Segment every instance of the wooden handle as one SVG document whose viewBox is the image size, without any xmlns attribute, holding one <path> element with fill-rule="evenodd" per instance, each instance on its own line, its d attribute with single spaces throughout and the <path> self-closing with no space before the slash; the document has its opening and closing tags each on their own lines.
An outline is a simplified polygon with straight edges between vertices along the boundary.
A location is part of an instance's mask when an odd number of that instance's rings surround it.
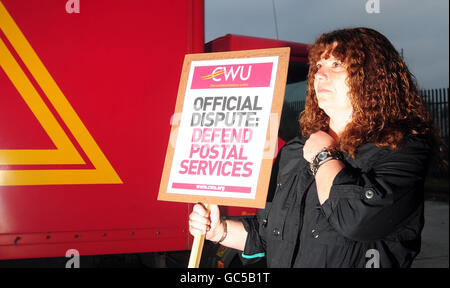
<svg viewBox="0 0 450 288">
<path fill-rule="evenodd" d="M 205 234 L 201 234 L 203 235 L 198 235 L 194 236 L 194 239 L 189 260 L 188 267 L 189 268 L 199 268 L 199 265 L 201 258 L 203 247 L 204 246 Z M 204 204 L 204 205 L 208 212 L 209 212 L 209 206 L 208 204 Z"/>
</svg>

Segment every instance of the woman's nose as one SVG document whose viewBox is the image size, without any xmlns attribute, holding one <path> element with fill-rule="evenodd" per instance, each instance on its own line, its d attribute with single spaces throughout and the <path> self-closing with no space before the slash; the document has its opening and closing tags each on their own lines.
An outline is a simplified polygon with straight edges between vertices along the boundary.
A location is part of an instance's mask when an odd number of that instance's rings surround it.
<svg viewBox="0 0 450 288">
<path fill-rule="evenodd" d="M 328 78 L 328 74 L 324 69 L 322 66 L 315 74 L 315 77 L 316 79 L 325 80 Z"/>
</svg>

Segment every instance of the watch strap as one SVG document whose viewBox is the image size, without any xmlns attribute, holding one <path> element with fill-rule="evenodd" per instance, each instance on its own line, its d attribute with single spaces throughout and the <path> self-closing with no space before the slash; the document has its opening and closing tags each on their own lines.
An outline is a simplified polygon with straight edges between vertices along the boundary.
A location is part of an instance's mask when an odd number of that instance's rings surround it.
<svg viewBox="0 0 450 288">
<path fill-rule="evenodd" d="M 312 172 L 313 175 L 315 176 L 320 166 L 327 162 L 331 160 L 342 160 L 343 158 L 341 152 L 337 150 L 324 147 L 319 153 L 315 154 L 317 155 L 313 158 L 313 160 L 310 164 L 310 168 Z M 320 158 L 319 160 L 319 156 L 320 154 Z"/>
</svg>

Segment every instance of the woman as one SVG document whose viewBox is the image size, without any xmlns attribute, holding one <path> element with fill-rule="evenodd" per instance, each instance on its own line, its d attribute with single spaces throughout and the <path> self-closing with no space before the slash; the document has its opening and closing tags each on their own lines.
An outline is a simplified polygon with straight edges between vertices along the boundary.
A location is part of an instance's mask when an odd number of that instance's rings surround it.
<svg viewBox="0 0 450 288">
<path fill-rule="evenodd" d="M 432 121 L 424 107 L 412 75 L 398 53 L 386 37 L 369 28 L 353 28 L 333 31 L 322 35 L 316 40 L 309 53 L 309 70 L 306 106 L 301 115 L 300 121 L 303 137 L 292 140 L 283 147 L 273 170 L 276 176 L 276 189 L 273 196 L 269 195 L 266 208 L 259 211 L 255 217 L 220 221 L 219 208 L 213 204 L 209 214 L 200 203 L 195 205 L 189 219 L 189 228 L 192 235 L 206 233 L 206 239 L 243 251 L 242 260 L 253 261 L 265 256 L 269 267 L 409 267 L 420 249 L 421 233 L 424 222 L 423 186 L 431 153 L 435 145 Z"/>
</svg>

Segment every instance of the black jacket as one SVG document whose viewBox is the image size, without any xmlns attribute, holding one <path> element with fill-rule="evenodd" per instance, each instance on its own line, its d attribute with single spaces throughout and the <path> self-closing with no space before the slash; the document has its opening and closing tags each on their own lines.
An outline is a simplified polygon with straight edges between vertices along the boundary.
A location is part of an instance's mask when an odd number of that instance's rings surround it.
<svg viewBox="0 0 450 288">
<path fill-rule="evenodd" d="M 273 189 L 269 193 L 265 209 L 261 209 L 256 216 L 241 219 L 248 234 L 245 249 L 242 254 L 242 261 L 253 261 L 261 257 L 266 257 L 268 267 L 409 267 L 420 250 L 421 234 L 424 222 L 424 207 L 423 192 L 424 182 L 431 151 L 430 141 L 425 136 L 406 136 L 402 146 L 395 151 L 389 148 L 380 148 L 373 144 L 365 144 L 358 149 L 355 159 L 345 155 L 345 167 L 336 175 L 328 198 L 321 206 L 318 199 L 315 180 L 309 168 L 309 164 L 303 157 L 303 147 L 305 139 L 296 138 L 285 145 L 281 150 L 273 169 Z"/>
</svg>

